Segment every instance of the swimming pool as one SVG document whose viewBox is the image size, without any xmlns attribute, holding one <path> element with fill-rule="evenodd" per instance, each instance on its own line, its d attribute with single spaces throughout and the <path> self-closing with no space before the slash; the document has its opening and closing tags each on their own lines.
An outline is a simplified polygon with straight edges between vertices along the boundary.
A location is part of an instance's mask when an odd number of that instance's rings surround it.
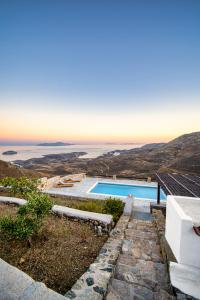
<svg viewBox="0 0 200 300">
<path fill-rule="evenodd" d="M 118 196 L 123 196 L 125 197 L 131 194 L 132 195 L 136 198 L 155 200 L 157 199 L 157 187 L 148 186 L 140 185 L 136 185 L 118 184 L 106 183 L 98 182 L 90 191 L 90 193 L 101 194 L 105 195 Z M 165 200 L 166 196 L 162 190 L 161 189 L 160 198 L 161 200 Z"/>
</svg>

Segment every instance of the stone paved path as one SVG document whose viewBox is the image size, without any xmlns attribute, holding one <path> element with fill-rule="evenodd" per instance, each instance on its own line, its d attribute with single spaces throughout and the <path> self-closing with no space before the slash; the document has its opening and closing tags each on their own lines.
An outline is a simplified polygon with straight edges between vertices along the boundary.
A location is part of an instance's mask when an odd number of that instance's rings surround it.
<svg viewBox="0 0 200 300">
<path fill-rule="evenodd" d="M 168 275 L 166 266 L 163 262 L 160 252 L 160 247 L 154 225 L 151 220 L 150 212 L 142 211 L 142 208 L 135 210 L 129 222 L 128 227 L 125 231 L 125 238 L 123 241 L 122 250 L 116 265 L 115 271 L 110 281 L 106 298 L 106 300 L 170 300 L 175 299 L 171 293 Z"/>
</svg>

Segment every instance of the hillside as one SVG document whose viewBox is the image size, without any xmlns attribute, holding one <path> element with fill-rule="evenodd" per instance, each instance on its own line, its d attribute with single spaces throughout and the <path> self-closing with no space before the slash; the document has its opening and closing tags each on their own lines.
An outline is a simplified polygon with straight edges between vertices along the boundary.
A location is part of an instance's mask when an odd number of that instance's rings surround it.
<svg viewBox="0 0 200 300">
<path fill-rule="evenodd" d="M 186 134 L 181 136 L 165 144 L 164 143 L 154 144 L 148 144 L 140 148 L 130 150 L 122 151 L 119 156 L 107 155 L 94 159 L 88 163 L 88 173 L 95 175 L 109 175 L 113 174 L 128 177 L 144 178 L 148 176 L 154 177 L 153 176 L 156 171 L 175 172 L 196 174 L 200 174 L 200 132 L 194 132 L 196 133 Z"/>
<path fill-rule="evenodd" d="M 91 176 L 109 176 L 116 175 L 122 177 L 128 177 L 142 179 L 146 178 L 150 176 L 153 178 L 156 171 L 163 172 L 169 172 L 186 173 L 200 175 L 200 132 L 194 132 L 196 133 L 186 134 L 181 136 L 167 143 L 156 143 L 144 145 L 143 147 L 129 150 L 119 150 L 113 151 L 107 154 L 94 159 L 86 159 L 83 157 L 79 157 L 86 153 L 74 153 L 49 155 L 36 159 L 30 159 L 26 161 L 17 161 L 23 168 L 17 168 L 14 166 L 0 161 L 0 176 L 19 176 L 28 172 L 32 172 L 38 174 L 47 176 L 62 175 L 73 173 L 85 172 Z M 4 171 L 2 172 L 1 164 L 4 164 Z M 119 153 L 116 157 L 115 152 Z"/>
<path fill-rule="evenodd" d="M 6 177 L 15 177 L 17 178 L 23 176 L 33 177 L 34 176 L 39 176 L 39 174 L 37 174 L 37 172 L 31 170 L 23 169 L 25 168 L 20 168 L 8 162 L 7 162 L 0 160 L 0 179 Z"/>
</svg>

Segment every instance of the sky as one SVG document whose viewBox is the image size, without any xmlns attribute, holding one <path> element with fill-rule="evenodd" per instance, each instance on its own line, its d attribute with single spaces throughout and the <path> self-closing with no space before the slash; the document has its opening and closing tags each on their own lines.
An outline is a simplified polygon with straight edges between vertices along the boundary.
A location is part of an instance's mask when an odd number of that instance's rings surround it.
<svg viewBox="0 0 200 300">
<path fill-rule="evenodd" d="M 194 0 L 119 0 L 23 0 L 0 0 L 0 142 L 32 143 L 41 141 L 102 142 L 152 142 L 167 141 L 182 134 L 200 130 L 200 0 Z"/>
</svg>

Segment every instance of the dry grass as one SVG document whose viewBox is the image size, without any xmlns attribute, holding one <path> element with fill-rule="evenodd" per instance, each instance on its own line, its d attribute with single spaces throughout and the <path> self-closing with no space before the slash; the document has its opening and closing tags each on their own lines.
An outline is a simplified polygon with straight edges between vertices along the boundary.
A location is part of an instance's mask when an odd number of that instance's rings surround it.
<svg viewBox="0 0 200 300">
<path fill-rule="evenodd" d="M 59 197 L 50 197 L 53 203 L 57 205 L 61 205 L 77 209 L 82 210 L 94 212 L 100 213 L 104 213 L 105 201 L 97 200 L 72 200 L 67 198 L 61 197 L 57 196 Z"/>
<path fill-rule="evenodd" d="M 75 222 L 69 219 L 51 215 L 47 219 L 45 224 L 37 236 L 34 236 L 31 248 L 28 245 L 26 241 L 12 240 L 7 240 L 0 232 L 0 257 L 9 263 L 19 268 L 28 274 L 37 281 L 41 281 L 51 288 L 60 293 L 64 294 L 86 270 L 96 257 L 100 249 L 106 240 L 107 236 L 98 237 L 90 227 L 88 224 L 84 223 Z M 0 204 L 0 217 L 7 215 L 15 215 L 17 210 L 16 207 L 10 205 Z"/>
</svg>

